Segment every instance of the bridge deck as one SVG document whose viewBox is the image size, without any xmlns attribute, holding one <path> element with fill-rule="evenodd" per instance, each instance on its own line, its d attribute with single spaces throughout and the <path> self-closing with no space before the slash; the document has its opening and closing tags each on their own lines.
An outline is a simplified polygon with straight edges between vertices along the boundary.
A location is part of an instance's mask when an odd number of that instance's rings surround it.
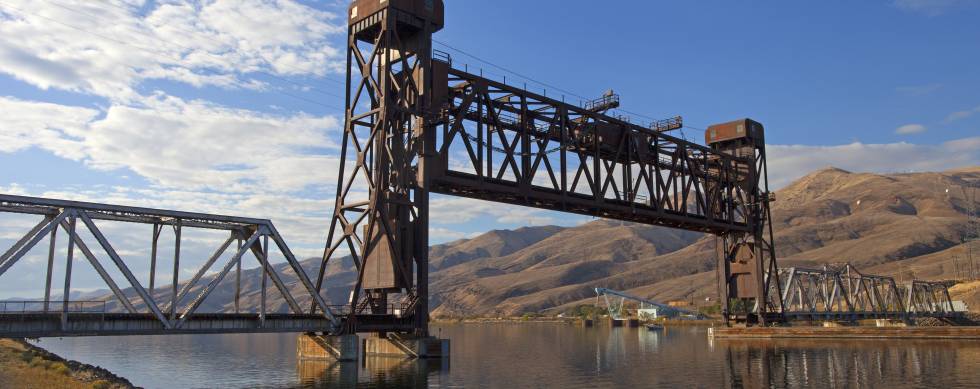
<svg viewBox="0 0 980 389">
<path fill-rule="evenodd" d="M 263 320 L 258 314 L 233 314 L 203 313 L 197 314 L 183 323 L 180 327 L 167 329 L 152 314 L 110 313 L 72 313 L 64 321 L 61 313 L 0 314 L 0 333 L 4 337 L 69 337 L 92 336 L 203 334 L 329 332 L 333 327 L 333 323 L 322 315 L 298 314 L 267 314 Z M 370 330 L 376 327 L 388 329 L 399 325 L 405 329 L 411 329 L 411 319 L 400 318 L 392 315 L 364 315 L 358 317 L 359 328 Z"/>
</svg>

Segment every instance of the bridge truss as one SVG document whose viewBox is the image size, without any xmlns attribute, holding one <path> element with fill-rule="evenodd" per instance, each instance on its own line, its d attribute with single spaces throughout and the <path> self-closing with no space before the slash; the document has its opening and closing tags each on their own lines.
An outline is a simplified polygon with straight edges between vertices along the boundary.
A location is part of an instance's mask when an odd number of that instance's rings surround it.
<svg viewBox="0 0 980 389">
<path fill-rule="evenodd" d="M 700 231 L 722 237 L 719 247 L 719 284 L 726 318 L 757 323 L 780 319 L 781 305 L 778 293 L 770 299 L 770 290 L 779 290 L 775 260 L 770 222 L 765 150 L 761 125 L 746 119 L 739 130 L 743 135 L 719 140 L 706 147 L 664 133 L 683 125 L 678 118 L 641 126 L 603 113 L 611 104 L 605 101 L 581 107 L 455 68 L 449 57 L 433 58 L 432 35 L 443 27 L 443 1 L 388 1 L 356 0 L 350 7 L 345 127 L 335 209 L 316 283 L 322 289 L 325 270 L 332 259 L 350 254 L 359 275 L 348 303 L 352 318 L 364 313 L 385 314 L 394 300 L 409 308 L 398 313 L 414 319 L 413 334 L 424 337 L 428 330 L 428 250 L 429 196 L 433 193 Z M 751 310 L 736 311 L 728 304 L 734 300 L 762 301 Z M 355 319 L 346 321 L 345 333 L 364 332 Z"/>
<path fill-rule="evenodd" d="M 36 301 L 0 301 L 0 335 L 19 337 L 102 335 L 222 333 L 239 332 L 291 332 L 332 331 L 341 326 L 341 320 L 319 294 L 273 224 L 267 220 L 5 195 L 0 195 L 0 213 L 27 215 L 41 218 L 37 223 L 0 257 L 0 278 L 16 265 L 36 246 L 47 240 L 44 298 Z M 149 279 L 144 283 L 136 277 L 127 262 L 132 263 L 134 258 L 123 258 L 99 223 L 120 222 L 131 228 L 135 225 L 151 225 L 153 234 L 148 237 L 151 252 L 150 257 L 138 259 L 149 262 Z M 192 278 L 181 283 L 179 273 L 189 265 L 180 259 L 184 232 L 190 228 L 224 232 L 228 235 L 210 257 L 197 269 Z M 73 267 L 78 253 L 85 258 L 115 297 L 115 301 L 83 302 L 71 300 Z M 242 263 L 246 257 L 252 257 L 263 270 L 261 294 L 256 312 L 243 312 L 240 308 Z M 302 297 L 321 308 L 318 314 L 308 314 L 283 281 L 282 275 L 268 262 L 270 243 L 279 250 L 306 292 Z M 213 294 L 234 269 L 234 312 L 198 312 L 203 302 Z M 172 283 L 158 288 L 156 272 L 162 232 L 169 229 L 173 231 Z M 266 312 L 267 287 L 269 281 L 282 296 L 291 310 L 287 313 Z M 64 263 L 60 297 L 55 296 L 54 271 L 56 260 Z M 62 262 L 57 245 L 59 232 L 67 235 L 67 251 Z M 205 277 L 216 265 L 221 266 L 216 274 Z"/>
<path fill-rule="evenodd" d="M 781 292 L 785 310 L 783 314 L 788 320 L 831 321 L 853 321 L 867 319 L 909 320 L 918 317 L 952 318 L 961 315 L 954 308 L 947 283 L 914 280 L 904 287 L 898 285 L 892 277 L 863 274 L 848 264 L 836 268 L 828 266 L 818 269 L 794 267 L 779 272 L 784 288 Z"/>
</svg>

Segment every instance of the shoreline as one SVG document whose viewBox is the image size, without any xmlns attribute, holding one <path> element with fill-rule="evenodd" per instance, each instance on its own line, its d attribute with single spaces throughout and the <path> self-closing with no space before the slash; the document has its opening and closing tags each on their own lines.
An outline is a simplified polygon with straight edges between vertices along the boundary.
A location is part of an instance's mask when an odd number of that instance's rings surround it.
<svg viewBox="0 0 980 389">
<path fill-rule="evenodd" d="M 555 324 L 578 325 L 584 325 L 584 320 L 580 318 L 563 318 L 547 317 L 535 318 L 513 317 L 472 317 L 470 318 L 437 318 L 431 320 L 430 324 L 542 324 L 546 323 Z M 679 327 L 686 326 L 713 327 L 722 323 L 718 320 L 709 319 L 707 320 L 658 320 L 641 322 L 641 324 L 655 323 L 663 325 Z M 593 322 L 595 326 L 602 326 L 607 324 L 608 318 L 600 318 Z"/>
<path fill-rule="evenodd" d="M 130 381 L 103 368 L 77 361 L 66 359 L 47 350 L 22 339 L 0 338 L 0 381 L 15 387 L 43 387 L 76 388 L 111 389 L 136 388 Z"/>
</svg>

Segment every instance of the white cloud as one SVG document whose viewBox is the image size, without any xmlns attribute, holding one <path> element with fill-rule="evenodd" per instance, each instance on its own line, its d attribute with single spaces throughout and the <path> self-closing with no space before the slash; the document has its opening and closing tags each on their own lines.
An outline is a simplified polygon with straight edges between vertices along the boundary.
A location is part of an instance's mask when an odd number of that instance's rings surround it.
<svg viewBox="0 0 980 389">
<path fill-rule="evenodd" d="M 978 0 L 894 0 L 893 5 L 905 11 L 919 13 L 931 16 L 937 16 L 945 13 L 955 8 L 965 6 L 970 6 L 978 4 Z"/>
<path fill-rule="evenodd" d="M 9 153 L 19 151 L 36 145 L 43 144 L 51 151 L 63 157 L 76 159 L 81 157 L 78 139 L 84 132 L 84 125 L 92 121 L 100 113 L 96 110 L 80 107 L 74 107 L 48 103 L 24 101 L 11 98 L 0 97 L 0 117 L 4 118 L 0 126 L 0 152 Z"/>
<path fill-rule="evenodd" d="M 922 145 L 903 142 L 886 144 L 867 144 L 856 142 L 848 145 L 830 146 L 784 145 L 767 145 L 770 185 L 774 188 L 779 188 L 817 169 L 832 166 L 852 171 L 887 173 L 909 171 L 940 171 L 959 167 L 980 165 L 980 136 L 950 141 L 937 145 Z"/>
<path fill-rule="evenodd" d="M 433 223 L 452 225 L 465 223 L 486 218 L 502 224 L 509 224 L 522 226 L 555 224 L 559 221 L 548 211 L 538 209 L 458 197 L 439 196 L 430 200 L 430 218 Z"/>
<path fill-rule="evenodd" d="M 336 15 L 286 0 L 227 2 L 203 0 L 184 2 L 171 1 L 152 4 L 150 10 L 142 10 L 143 6 L 115 0 L 109 3 L 78 0 L 41 1 L 5 0 L 0 10 L 0 71 L 43 89 L 56 88 L 101 96 L 114 101 L 138 102 L 142 97 L 133 89 L 146 79 L 166 79 L 197 86 L 211 85 L 229 88 L 263 88 L 264 84 L 248 77 L 252 73 L 263 72 L 279 75 L 323 75 L 343 68 L 340 52 L 327 41 L 331 36 L 346 31 L 336 20 Z"/>
<path fill-rule="evenodd" d="M 33 146 L 49 151 L 62 157 L 83 162 L 93 168 L 104 170 L 127 168 L 157 184 L 170 188 L 193 189 L 211 189 L 229 192 L 255 191 L 270 192 L 292 192 L 315 186 L 334 184 L 338 162 L 333 141 L 339 126 L 335 119 L 301 114 L 288 116 L 272 115 L 224 107 L 203 101 L 187 101 L 160 94 L 143 99 L 142 106 L 112 105 L 101 118 L 96 110 L 0 97 L 0 115 L 6 119 L 0 130 L 0 152 L 12 152 Z"/>
<path fill-rule="evenodd" d="M 948 115 L 944 122 L 951 123 L 955 121 L 966 119 L 976 114 L 980 113 L 980 105 L 972 109 L 954 112 Z"/>
<path fill-rule="evenodd" d="M 927 127 L 923 125 L 919 124 L 909 124 L 898 127 L 894 133 L 903 135 L 921 133 L 926 131 Z"/>
</svg>

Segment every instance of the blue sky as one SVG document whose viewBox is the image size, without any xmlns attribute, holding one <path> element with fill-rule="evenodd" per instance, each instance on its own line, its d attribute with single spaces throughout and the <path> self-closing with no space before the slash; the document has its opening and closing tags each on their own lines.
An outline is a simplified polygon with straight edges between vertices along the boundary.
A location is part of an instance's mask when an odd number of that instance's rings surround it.
<svg viewBox="0 0 980 389">
<path fill-rule="evenodd" d="M 346 1 L 266 1 L 0 0 L 0 167 L 0 192 L 272 218 L 298 253 L 314 256 L 321 249 L 331 212 L 341 128 Z M 456 64 L 519 85 L 576 101 L 613 89 L 622 95 L 625 111 L 654 118 L 684 115 L 688 137 L 698 139 L 708 124 L 749 116 L 766 124 L 774 186 L 784 185 L 814 169 L 831 165 L 861 172 L 934 171 L 980 163 L 980 0 L 785 1 L 475 1 L 448 1 L 446 28 L 436 35 L 438 49 L 452 53 Z M 433 240 L 440 243 L 495 229 L 534 224 L 574 225 L 589 219 L 439 196 L 433 204 Z M 0 219 L 0 243 L 7 245 L 26 224 Z M 131 252 L 142 255 L 143 246 L 133 246 Z"/>
</svg>

